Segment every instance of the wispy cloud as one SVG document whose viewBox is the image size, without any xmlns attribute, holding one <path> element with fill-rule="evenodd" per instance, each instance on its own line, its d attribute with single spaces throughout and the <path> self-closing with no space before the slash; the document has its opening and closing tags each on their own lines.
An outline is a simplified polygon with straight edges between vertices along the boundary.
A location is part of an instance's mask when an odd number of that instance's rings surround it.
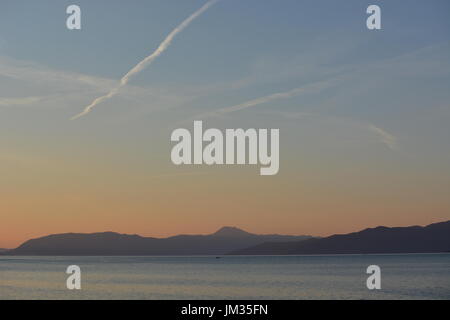
<svg viewBox="0 0 450 320">
<path fill-rule="evenodd" d="M 324 121 L 328 120 L 338 124 L 338 127 L 334 126 L 334 128 L 344 128 L 353 130 L 357 130 L 360 132 L 365 131 L 369 131 L 371 135 L 375 134 L 379 141 L 386 145 L 390 150 L 396 150 L 398 145 L 396 137 L 385 130 L 380 128 L 372 123 L 365 121 L 356 119 L 346 116 L 329 115 L 325 114 L 309 112 L 296 112 L 288 111 L 273 110 L 269 111 L 258 112 L 261 114 L 271 116 L 276 116 L 293 121 L 297 121 L 301 119 L 307 119 L 310 121 Z M 328 126 L 329 123 L 323 122 L 315 127 L 322 129 L 333 126 Z M 359 132 L 358 136 L 362 136 Z"/>
<path fill-rule="evenodd" d="M 29 97 L 10 98 L 6 98 L 0 97 L 0 106 L 7 106 L 5 107 L 14 106 L 20 106 L 32 104 L 43 100 L 46 97 L 35 96 L 31 96 Z"/>
<path fill-rule="evenodd" d="M 380 138 L 383 143 L 389 148 L 392 150 L 396 149 L 397 142 L 397 138 L 391 134 L 380 128 L 372 124 L 369 125 L 369 130 L 376 133 Z"/>
<path fill-rule="evenodd" d="M 177 34 L 183 31 L 189 24 L 203 13 L 210 7 L 219 0 L 210 0 L 199 9 L 191 15 L 175 28 L 169 34 L 161 43 L 155 51 L 140 62 L 121 78 L 119 85 L 111 90 L 103 96 L 97 98 L 90 104 L 80 113 L 70 119 L 73 120 L 83 116 L 89 113 L 95 106 L 104 101 L 114 96 L 119 92 L 120 88 L 124 86 L 129 82 L 132 77 L 140 72 L 150 65 L 153 61 L 165 51 L 166 51 Z"/>
<path fill-rule="evenodd" d="M 93 88 L 100 91 L 104 91 L 110 88 L 116 81 L 110 79 L 92 76 L 74 72 L 56 70 L 33 62 L 15 59 L 3 56 L 0 56 L 0 76 L 13 80 L 26 81 L 41 90 L 43 86 L 51 86 L 53 92 L 56 90 L 61 93 L 68 91 L 80 90 Z M 76 88 L 71 87 L 76 86 Z"/>
<path fill-rule="evenodd" d="M 27 107 L 42 109 L 51 109 L 72 108 L 80 105 L 86 97 L 93 97 L 104 94 L 117 84 L 118 80 L 56 69 L 34 62 L 15 59 L 8 57 L 0 56 L 0 108 Z M 199 95 L 199 89 L 192 87 L 187 88 L 168 86 L 158 86 L 144 87 L 129 84 L 121 90 L 121 98 L 133 100 L 136 107 L 135 111 L 142 110 L 152 112 L 156 110 L 178 107 L 191 101 Z"/>
</svg>

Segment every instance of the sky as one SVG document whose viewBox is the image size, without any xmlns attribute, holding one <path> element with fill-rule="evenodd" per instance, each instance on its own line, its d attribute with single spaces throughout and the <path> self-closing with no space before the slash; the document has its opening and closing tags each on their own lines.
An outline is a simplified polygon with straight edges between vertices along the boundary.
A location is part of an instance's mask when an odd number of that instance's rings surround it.
<svg viewBox="0 0 450 320">
<path fill-rule="evenodd" d="M 60 1 L 1 0 L 0 10 L 0 247 L 13 248 L 28 239 L 53 233 L 110 231 L 161 237 L 182 233 L 199 234 L 211 233 L 226 224 L 256 233 L 308 234 L 321 236 L 350 232 L 379 225 L 394 226 L 421 225 L 450 219 L 450 3 L 445 0 L 419 1 L 243 0 L 221 0 L 211 6 L 174 37 L 168 47 L 148 66 L 133 76 L 118 94 L 100 103 L 83 117 L 70 121 L 95 99 L 106 94 L 118 86 L 122 77 L 157 48 L 171 31 L 205 4 L 205 0 Z M 176 166 L 170 161 L 171 131 L 181 127 L 193 130 L 193 120 L 204 120 L 204 126 L 212 128 L 280 128 L 280 172 L 273 176 L 259 176 L 259 166 Z M 76 3 L 81 9 L 82 30 L 67 30 L 66 7 Z M 381 7 L 381 30 L 368 30 L 366 7 L 375 3 Z M 213 111 L 234 110 L 236 106 L 246 106 L 217 116 Z"/>
</svg>

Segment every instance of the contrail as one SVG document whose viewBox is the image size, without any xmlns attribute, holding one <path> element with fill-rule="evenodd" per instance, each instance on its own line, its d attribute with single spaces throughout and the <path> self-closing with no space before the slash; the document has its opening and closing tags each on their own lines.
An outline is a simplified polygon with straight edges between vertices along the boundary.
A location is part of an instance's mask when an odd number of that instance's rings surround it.
<svg viewBox="0 0 450 320">
<path fill-rule="evenodd" d="M 395 150 L 396 146 L 396 137 L 392 135 L 384 130 L 372 124 L 370 124 L 369 127 L 369 129 L 379 135 L 381 140 L 386 146 L 392 150 Z"/>
<path fill-rule="evenodd" d="M 170 46 L 171 43 L 177 34 L 183 31 L 194 20 L 198 17 L 219 0 L 210 0 L 199 9 L 191 15 L 180 24 L 173 30 L 169 34 L 161 43 L 155 51 L 140 62 L 126 74 L 122 77 L 118 86 L 105 95 L 97 98 L 80 113 L 71 118 L 71 120 L 74 120 L 85 115 L 91 111 L 95 106 L 104 101 L 116 95 L 121 87 L 125 86 L 133 76 L 140 72 L 147 67 Z"/>
<path fill-rule="evenodd" d="M 210 117 L 218 116 L 237 111 L 253 107 L 273 101 L 283 99 L 287 99 L 303 94 L 318 92 L 322 90 L 330 87 L 341 81 L 342 77 L 341 75 L 330 80 L 326 80 L 314 82 L 301 87 L 295 88 L 288 91 L 281 92 L 275 93 L 254 99 L 245 102 L 240 104 L 235 105 L 222 108 L 215 111 L 207 112 L 198 115 L 189 119 L 189 120 Z M 183 122 L 187 120 L 181 121 Z"/>
<path fill-rule="evenodd" d="M 267 103 L 274 100 L 283 99 L 287 99 L 304 93 L 308 93 L 321 90 L 322 89 L 330 86 L 330 81 L 322 81 L 316 83 L 310 84 L 303 87 L 296 88 L 289 91 L 275 93 L 265 96 L 248 101 L 241 104 L 236 105 L 220 109 L 216 112 L 223 113 L 228 113 L 237 111 L 259 105 Z"/>
</svg>

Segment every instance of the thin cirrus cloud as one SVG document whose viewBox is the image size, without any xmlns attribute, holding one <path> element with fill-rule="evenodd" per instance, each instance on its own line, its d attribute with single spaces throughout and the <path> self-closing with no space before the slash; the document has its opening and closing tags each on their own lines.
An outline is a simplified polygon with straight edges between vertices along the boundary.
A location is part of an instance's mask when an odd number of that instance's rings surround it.
<svg viewBox="0 0 450 320">
<path fill-rule="evenodd" d="M 164 39 L 155 51 L 140 62 L 121 78 L 119 85 L 111 90 L 106 94 L 102 96 L 97 98 L 83 110 L 83 111 L 71 118 L 71 120 L 77 119 L 89 113 L 96 106 L 102 102 L 116 95 L 122 87 L 126 85 L 134 75 L 136 75 L 147 67 L 167 49 L 177 34 L 181 33 L 183 30 L 189 26 L 189 24 L 197 18 L 219 0 L 210 0 L 186 19 L 174 29 L 170 32 L 168 36 Z"/>
<path fill-rule="evenodd" d="M 32 97 L 11 98 L 0 98 L 0 106 L 7 106 L 5 107 L 12 106 L 22 106 L 31 104 L 36 103 L 43 100 L 44 98 L 45 97 L 35 96 L 30 96 Z"/>
<path fill-rule="evenodd" d="M 96 96 L 104 94 L 117 84 L 117 80 L 68 71 L 63 71 L 33 62 L 0 56 L 0 108 L 35 107 L 41 109 L 53 109 L 70 108 L 83 102 L 83 97 Z M 130 84 L 121 90 L 121 97 L 132 100 L 145 106 L 146 111 L 149 107 L 153 110 L 163 108 L 175 108 L 207 93 L 203 87 L 174 87 L 161 86 L 143 87 Z M 31 88 L 35 94 L 23 96 L 24 88 Z M 20 82 L 21 90 L 11 90 L 12 86 Z M 4 95 L 5 91 L 8 95 Z"/>
<path fill-rule="evenodd" d="M 94 88 L 100 91 L 104 91 L 109 88 L 116 82 L 112 80 L 73 72 L 55 70 L 38 64 L 34 62 L 20 60 L 2 56 L 0 56 L 0 75 L 6 79 L 4 79 L 24 81 L 41 86 L 51 86 L 53 90 L 56 88 L 60 89 L 59 91 L 64 92 L 68 90 L 65 90 L 74 86 L 78 89 L 82 89 L 86 87 L 90 88 Z"/>
</svg>

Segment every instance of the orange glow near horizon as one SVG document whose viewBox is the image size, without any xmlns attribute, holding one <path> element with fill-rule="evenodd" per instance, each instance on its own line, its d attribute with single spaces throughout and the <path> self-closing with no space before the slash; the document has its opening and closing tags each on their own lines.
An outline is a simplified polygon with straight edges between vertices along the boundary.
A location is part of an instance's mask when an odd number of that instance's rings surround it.
<svg viewBox="0 0 450 320">
<path fill-rule="evenodd" d="M 87 190 L 74 185 L 64 188 L 45 188 L 19 196 L 12 193 L 0 204 L 0 212 L 9 212 L 2 219 L 0 227 L 0 247 L 14 248 L 26 240 L 51 234 L 68 232 L 83 233 L 110 231 L 156 237 L 165 237 L 180 234 L 209 234 L 224 226 L 235 226 L 249 232 L 263 234 L 271 233 L 322 236 L 338 233 L 346 233 L 380 225 L 395 226 L 424 225 L 448 219 L 445 202 L 438 203 L 432 198 L 423 199 L 420 204 L 405 201 L 402 197 L 392 198 L 387 194 L 373 198 L 369 192 L 352 192 L 327 187 L 327 197 L 320 197 L 312 184 L 300 187 L 296 191 L 289 179 L 283 175 L 267 180 L 251 173 L 241 173 L 247 178 L 238 184 L 234 182 L 237 176 L 218 173 L 167 177 L 149 179 L 148 184 L 124 182 L 120 185 L 99 186 L 94 184 Z M 423 211 L 432 209 L 434 215 L 424 215 Z M 214 193 L 210 188 L 214 182 Z"/>
<path fill-rule="evenodd" d="M 410 183 L 411 169 L 403 165 L 402 170 L 393 171 L 379 159 L 369 160 L 377 165 L 358 168 L 356 164 L 348 163 L 337 158 L 321 160 L 291 152 L 282 152 L 281 170 L 277 176 L 259 176 L 257 167 L 177 167 L 170 164 L 166 158 L 162 158 L 158 166 L 152 167 L 125 154 L 112 154 L 107 148 L 99 151 L 89 150 L 90 158 L 71 158 L 69 153 L 46 154 L 47 158 L 21 157 L 9 162 L 0 169 L 2 177 L 0 209 L 1 216 L 0 233 L 0 248 L 14 248 L 29 239 L 57 233 L 75 232 L 85 233 L 109 231 L 146 236 L 165 237 L 180 234 L 209 234 L 224 226 L 235 226 L 249 232 L 263 234 L 273 233 L 299 235 L 325 236 L 337 233 L 346 233 L 380 225 L 393 226 L 424 225 L 449 219 L 450 201 L 447 196 L 448 182 L 433 168 L 414 173 L 415 183 Z M 151 158 L 144 153 L 143 158 Z"/>
</svg>

